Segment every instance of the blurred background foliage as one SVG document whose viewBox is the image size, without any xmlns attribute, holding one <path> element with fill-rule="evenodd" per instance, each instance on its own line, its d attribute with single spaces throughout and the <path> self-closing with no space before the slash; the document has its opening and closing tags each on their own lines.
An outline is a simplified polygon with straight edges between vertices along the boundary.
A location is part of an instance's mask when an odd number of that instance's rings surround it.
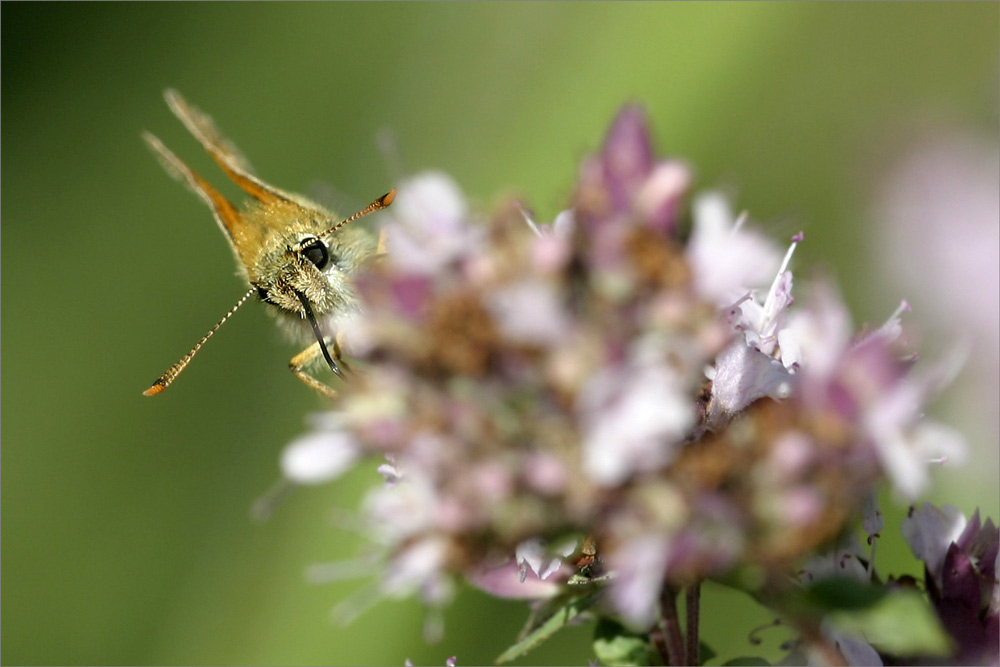
<svg viewBox="0 0 1000 667">
<path fill-rule="evenodd" d="M 647 107 L 661 153 L 681 156 L 696 168 L 699 188 L 721 186 L 780 240 L 805 229 L 797 266 L 820 265 L 840 281 L 857 322 L 882 322 L 904 295 L 881 284 L 871 232 L 873 188 L 892 154 L 923 133 L 945 126 L 978 131 L 995 153 L 998 116 L 998 7 L 997 3 L 477 4 L 4 3 L 2 7 L 2 580 L 3 664 L 330 664 L 441 664 L 452 654 L 463 664 L 488 663 L 508 645 L 525 617 L 525 607 L 464 589 L 446 616 L 446 639 L 434 647 L 421 641 L 422 610 L 413 601 L 381 603 L 347 628 L 331 623 L 329 611 L 365 581 L 315 585 L 304 578 L 308 565 L 356 557 L 363 543 L 332 514 L 355 508 L 365 488 L 380 481 L 371 464 L 337 485 L 297 491 L 265 524 L 250 521 L 249 507 L 276 480 L 278 454 L 322 403 L 285 369 L 292 352 L 258 307 L 246 307 L 216 337 L 176 385 L 154 401 L 139 394 L 243 293 L 224 241 L 203 205 L 166 176 L 138 138 L 147 128 L 219 186 L 224 178 L 170 114 L 160 95 L 170 85 L 211 114 L 269 182 L 297 191 L 335 190 L 344 210 L 382 193 L 402 175 L 429 168 L 447 170 L 483 208 L 516 194 L 546 221 L 566 204 L 579 158 L 596 147 L 617 108 L 631 100 Z M 780 655 L 778 631 L 751 649 L 746 633 L 772 618 L 741 593 L 709 585 L 703 605 L 705 640 L 721 654 Z M 937 469 L 934 499 L 997 516 L 996 432 L 972 428 L 972 466 Z M 524 662 L 583 663 L 590 655 L 588 627 L 567 631 Z M 903 505 L 891 508 L 879 566 L 913 568 L 896 528 Z M 399 149 L 375 146 L 389 132 Z"/>
</svg>

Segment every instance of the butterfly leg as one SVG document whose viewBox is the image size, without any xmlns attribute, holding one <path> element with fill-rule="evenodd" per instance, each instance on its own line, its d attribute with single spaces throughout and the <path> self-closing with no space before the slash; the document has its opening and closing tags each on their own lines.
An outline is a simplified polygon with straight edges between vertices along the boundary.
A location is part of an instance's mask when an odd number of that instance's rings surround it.
<svg viewBox="0 0 1000 667">
<path fill-rule="evenodd" d="M 289 368 L 296 377 L 311 388 L 330 398 L 335 398 L 337 394 L 336 390 L 316 378 L 305 371 L 306 367 L 317 359 L 323 357 L 323 350 L 318 340 L 295 356 L 289 362 Z M 339 345 L 335 343 L 333 355 L 340 364 L 347 368 L 341 357 Z"/>
</svg>

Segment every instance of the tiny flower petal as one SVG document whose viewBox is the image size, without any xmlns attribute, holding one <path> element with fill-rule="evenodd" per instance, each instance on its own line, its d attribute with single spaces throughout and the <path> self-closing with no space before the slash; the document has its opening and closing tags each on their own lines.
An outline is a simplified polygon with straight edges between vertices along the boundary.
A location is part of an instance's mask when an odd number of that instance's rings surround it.
<svg viewBox="0 0 1000 667">
<path fill-rule="evenodd" d="M 431 604 L 439 604 L 451 596 L 452 590 L 443 578 L 447 551 L 447 542 L 440 538 L 429 536 L 409 545 L 393 559 L 382 581 L 382 589 L 385 594 L 394 597 L 404 597 L 411 594 L 416 590 L 420 591 L 425 602 Z"/>
<path fill-rule="evenodd" d="M 751 348 L 741 339 L 736 339 L 717 357 L 712 388 L 712 397 L 708 417 L 710 427 L 717 428 L 755 401 L 766 396 L 778 399 L 787 398 L 792 390 L 793 377 L 779 361 L 758 350 Z"/>
<path fill-rule="evenodd" d="M 691 174 L 686 165 L 675 161 L 666 161 L 657 164 L 637 195 L 636 208 L 648 225 L 660 232 L 670 234 L 674 232 L 679 221 L 679 214 L 683 199 L 686 195 L 691 182 Z"/>
<path fill-rule="evenodd" d="M 610 595 L 613 605 L 622 615 L 624 619 L 635 627 L 647 627 L 654 619 L 659 599 L 659 592 L 665 576 L 669 553 L 667 542 L 661 537 L 650 535 L 636 538 L 620 546 L 607 556 L 609 567 L 618 576 L 611 582 Z"/>
<path fill-rule="evenodd" d="M 729 204 L 721 194 L 710 192 L 696 197 L 693 204 L 694 229 L 686 251 L 693 268 L 696 290 L 706 298 L 720 305 L 732 303 L 747 291 L 748 287 L 759 284 L 773 277 L 779 256 L 774 246 L 762 236 L 752 231 L 743 229 L 733 217 Z"/>
<path fill-rule="evenodd" d="M 824 636 L 835 645 L 851 667 L 880 667 L 884 664 L 878 652 L 862 636 L 849 634 L 835 630 L 829 620 L 825 618 L 821 624 L 821 631 Z"/>
<path fill-rule="evenodd" d="M 606 137 L 601 155 L 604 183 L 610 193 L 614 210 L 620 212 L 626 212 L 635 193 L 648 176 L 653 166 L 652 147 L 644 112 L 638 106 L 631 106 L 623 109 L 615 119 Z"/>
<path fill-rule="evenodd" d="M 673 457 L 677 445 L 694 420 L 693 408 L 676 373 L 664 365 L 651 365 L 643 368 L 609 369 L 595 375 L 583 388 L 579 402 L 579 410 L 584 426 L 584 470 L 595 482 L 605 485 L 618 484 L 634 472 L 654 469 L 669 462 Z"/>
<path fill-rule="evenodd" d="M 468 581 L 478 588 L 492 595 L 507 599 L 544 599 L 554 597 L 562 591 L 562 582 L 555 579 L 545 581 L 532 571 L 525 572 L 512 557 L 499 564 L 482 564 L 465 573 Z"/>
<path fill-rule="evenodd" d="M 940 573 L 950 544 L 958 539 L 966 525 L 966 519 L 956 507 L 947 504 L 939 508 L 925 502 L 918 508 L 911 508 L 909 514 L 902 522 L 901 529 L 904 537 L 915 556 L 926 563 L 928 570 L 932 573 Z"/>
<path fill-rule="evenodd" d="M 530 344 L 547 345 L 554 345 L 560 342 L 567 334 L 570 324 L 555 291 L 550 285 L 537 281 L 524 280 L 504 287 L 489 294 L 487 298 L 487 305 L 502 333 L 511 341 Z"/>
<path fill-rule="evenodd" d="M 430 172 L 409 179 L 401 184 L 385 225 L 390 261 L 402 271 L 428 275 L 461 255 L 480 234 L 479 230 L 468 224 L 467 204 L 457 184 L 449 177 L 440 173 Z"/>
<path fill-rule="evenodd" d="M 529 569 L 543 580 L 547 579 L 561 568 L 564 558 L 573 553 L 576 548 L 575 542 L 566 543 L 562 548 L 554 551 L 538 538 L 532 538 L 519 544 L 515 552 L 515 557 L 521 572 L 520 579 L 524 581 L 524 576 Z"/>
<path fill-rule="evenodd" d="M 341 432 L 327 432 L 321 431 L 298 438 L 288 445 L 282 453 L 281 464 L 283 474 L 291 481 L 301 484 L 318 484 L 336 479 L 348 470 L 361 455 L 357 444 L 349 434 Z"/>
</svg>

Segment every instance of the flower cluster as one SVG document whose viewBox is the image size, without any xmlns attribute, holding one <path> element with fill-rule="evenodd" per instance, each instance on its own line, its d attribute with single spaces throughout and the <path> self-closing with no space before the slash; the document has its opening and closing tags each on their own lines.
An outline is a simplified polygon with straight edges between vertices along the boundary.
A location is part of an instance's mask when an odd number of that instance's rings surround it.
<svg viewBox="0 0 1000 667">
<path fill-rule="evenodd" d="M 954 431 L 921 418 L 923 406 L 945 371 L 915 372 L 913 358 L 900 348 L 900 308 L 883 326 L 856 335 L 833 286 L 818 280 L 793 309 L 791 260 L 799 234 L 783 254 L 714 192 L 690 198 L 690 169 L 680 161 L 655 159 L 643 113 L 630 106 L 613 121 L 600 153 L 583 161 L 571 205 L 551 225 L 539 224 L 515 201 L 488 216 L 476 214 L 448 176 L 429 172 L 402 183 L 384 229 L 388 251 L 357 278 L 365 315 L 338 323 L 342 347 L 355 369 L 334 414 L 284 452 L 283 471 L 292 482 L 314 483 L 335 478 L 365 454 L 382 455 L 385 484 L 372 491 L 364 505 L 374 539 L 384 546 L 383 592 L 393 595 L 417 593 L 431 606 L 448 602 L 457 576 L 497 595 L 537 599 L 557 595 L 574 574 L 606 584 L 610 609 L 634 628 L 653 623 L 663 590 L 750 566 L 767 576 L 787 571 L 843 533 L 879 481 L 888 476 L 900 494 L 913 498 L 926 486 L 928 461 L 960 458 L 963 446 Z"/>
</svg>

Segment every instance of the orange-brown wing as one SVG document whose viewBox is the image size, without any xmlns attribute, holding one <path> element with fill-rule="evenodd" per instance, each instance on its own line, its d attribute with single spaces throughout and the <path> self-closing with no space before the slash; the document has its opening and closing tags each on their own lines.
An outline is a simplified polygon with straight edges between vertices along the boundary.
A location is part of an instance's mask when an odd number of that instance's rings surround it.
<svg viewBox="0 0 1000 667">
<path fill-rule="evenodd" d="M 231 246 L 239 255 L 235 237 L 244 225 L 240 212 L 220 193 L 216 190 L 198 174 L 184 163 L 155 136 L 147 132 L 143 132 L 142 136 L 169 174 L 184 183 L 196 194 L 208 204 Z"/>
<path fill-rule="evenodd" d="M 176 90 L 166 90 L 164 96 L 171 110 L 202 145 L 224 172 L 242 189 L 264 206 L 276 206 L 290 204 L 301 206 L 293 195 L 265 183 L 253 174 L 248 162 L 232 144 L 224 138 L 210 117 L 186 102 Z"/>
</svg>

